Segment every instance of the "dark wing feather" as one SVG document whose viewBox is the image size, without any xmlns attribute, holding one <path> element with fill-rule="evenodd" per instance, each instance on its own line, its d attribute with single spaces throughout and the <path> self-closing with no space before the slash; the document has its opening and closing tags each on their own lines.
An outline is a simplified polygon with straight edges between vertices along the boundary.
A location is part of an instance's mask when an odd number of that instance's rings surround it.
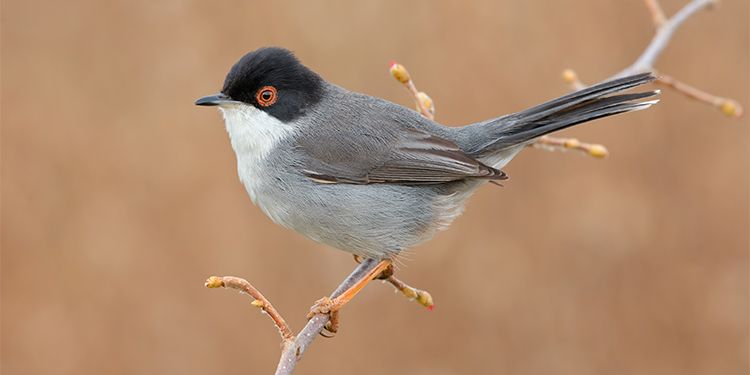
<svg viewBox="0 0 750 375">
<path fill-rule="evenodd" d="M 370 184 L 375 183 L 410 184 L 436 184 L 472 178 L 502 180 L 507 178 L 504 172 L 486 165 L 463 152 L 455 143 L 410 126 L 405 125 L 392 128 L 383 127 L 377 132 L 370 134 L 363 128 L 361 133 L 352 136 L 357 138 L 348 138 L 342 133 L 326 136 L 323 132 L 314 144 L 310 141 L 300 144 L 300 147 L 308 157 L 304 163 L 302 172 L 312 179 L 322 183 Z M 320 144 L 329 146 L 322 150 Z"/>
</svg>

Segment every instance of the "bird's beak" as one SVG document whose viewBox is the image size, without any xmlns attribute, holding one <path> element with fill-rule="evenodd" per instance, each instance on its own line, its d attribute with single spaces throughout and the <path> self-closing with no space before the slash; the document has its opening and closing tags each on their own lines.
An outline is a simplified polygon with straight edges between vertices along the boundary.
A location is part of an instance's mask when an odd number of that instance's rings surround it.
<svg viewBox="0 0 750 375">
<path fill-rule="evenodd" d="M 204 106 L 215 106 L 220 105 L 224 103 L 233 101 L 226 95 L 222 93 L 218 93 L 220 94 L 209 95 L 198 99 L 195 103 L 195 105 Z"/>
</svg>

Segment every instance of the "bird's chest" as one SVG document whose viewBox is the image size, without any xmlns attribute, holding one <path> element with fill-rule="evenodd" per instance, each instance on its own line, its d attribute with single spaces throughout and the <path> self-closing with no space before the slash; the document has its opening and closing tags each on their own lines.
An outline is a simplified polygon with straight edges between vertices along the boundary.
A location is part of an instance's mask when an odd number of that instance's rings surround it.
<svg viewBox="0 0 750 375">
<path fill-rule="evenodd" d="M 242 156 L 238 156 L 238 175 L 251 201 L 276 223 L 285 226 L 289 226 L 288 219 L 290 211 L 288 201 L 288 197 L 285 197 L 285 192 L 282 174 L 285 166 L 279 165 L 272 165 L 268 158 L 249 153 Z"/>
</svg>

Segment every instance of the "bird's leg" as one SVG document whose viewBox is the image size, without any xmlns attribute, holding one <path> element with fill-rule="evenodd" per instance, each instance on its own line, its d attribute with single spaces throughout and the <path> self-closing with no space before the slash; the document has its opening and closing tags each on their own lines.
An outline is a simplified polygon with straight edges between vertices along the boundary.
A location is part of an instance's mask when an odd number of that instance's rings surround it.
<svg viewBox="0 0 750 375">
<path fill-rule="evenodd" d="M 394 268 L 392 263 L 385 269 L 377 276 L 373 279 L 382 280 L 387 280 L 394 275 Z M 358 255 L 354 254 L 353 257 L 356 263 L 361 264 L 362 262 L 362 258 Z"/>
<path fill-rule="evenodd" d="M 328 297 L 324 297 L 316 302 L 311 308 L 309 313 L 306 315 L 309 320 L 316 314 L 330 314 L 330 321 L 326 328 L 330 333 L 335 333 L 338 328 L 338 312 L 341 308 L 358 294 L 368 283 L 380 275 L 392 265 L 392 261 L 388 259 L 383 259 L 376 266 L 360 278 L 356 283 L 336 297 L 332 299 Z"/>
</svg>

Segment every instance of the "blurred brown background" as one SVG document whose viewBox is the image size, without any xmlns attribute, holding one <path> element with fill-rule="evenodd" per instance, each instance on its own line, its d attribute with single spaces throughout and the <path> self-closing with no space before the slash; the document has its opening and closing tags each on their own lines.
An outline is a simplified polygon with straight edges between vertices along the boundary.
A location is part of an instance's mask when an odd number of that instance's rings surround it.
<svg viewBox="0 0 750 375">
<path fill-rule="evenodd" d="M 212 273 L 247 277 L 272 300 L 297 331 L 311 302 L 331 291 L 354 266 L 350 255 L 324 247 L 273 224 L 250 203 L 236 176 L 234 156 L 217 112 L 191 104 L 200 96 L 218 91 L 228 68 L 244 53 L 259 46 L 279 45 L 294 49 L 303 62 L 334 83 L 410 106 L 407 94 L 387 73 L 390 58 L 404 63 L 437 104 L 437 119 L 447 124 L 464 124 L 528 107 L 567 92 L 559 72 L 571 66 L 588 82 L 604 79 L 634 61 L 653 35 L 650 17 L 641 1 L 480 1 L 471 3 L 401 2 L 66 1 L 2 1 L 2 374 L 269 374 L 276 366 L 280 340 L 270 321 L 235 293 L 204 289 L 203 280 Z M 469 203 L 466 214 L 436 239 L 414 250 L 398 276 L 433 293 L 438 307 L 431 313 L 393 293 L 391 286 L 374 284 L 343 311 L 341 333 L 334 339 L 317 341 L 300 364 L 299 374 L 463 374 L 746 374 L 748 370 L 748 124 L 668 90 L 654 109 L 578 127 L 563 134 L 606 144 L 613 155 L 604 162 L 580 155 L 527 150 L 506 169 L 512 178 L 504 188 L 485 187 Z M 675 77 L 748 105 L 748 1 L 726 1 L 710 12 L 699 13 L 680 29 L 656 66 Z M 669 0 L 663 4 L 670 15 L 687 1 Z"/>
</svg>

